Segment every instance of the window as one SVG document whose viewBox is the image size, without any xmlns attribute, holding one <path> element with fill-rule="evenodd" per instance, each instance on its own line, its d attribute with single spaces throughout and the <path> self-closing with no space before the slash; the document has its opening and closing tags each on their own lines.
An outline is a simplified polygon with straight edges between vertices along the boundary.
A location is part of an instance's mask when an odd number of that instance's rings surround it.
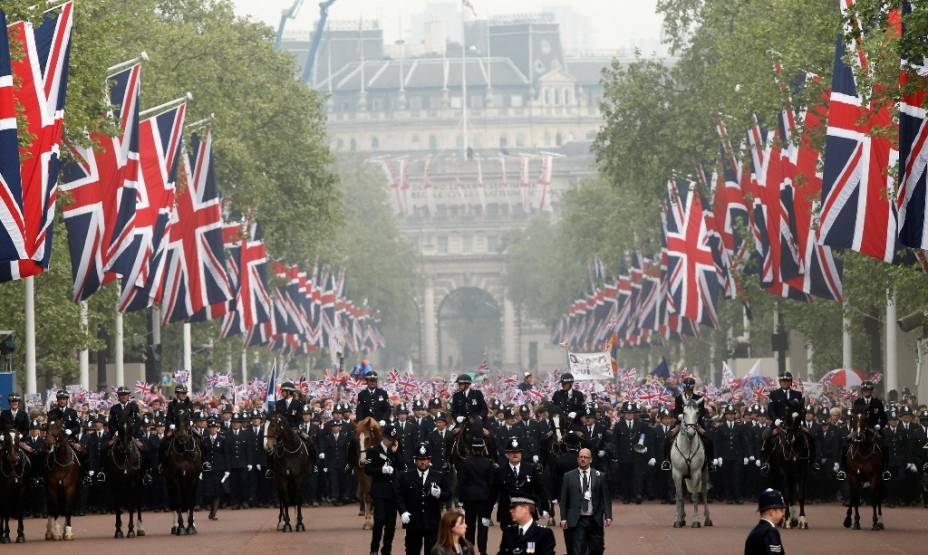
<svg viewBox="0 0 928 555">
<path fill-rule="evenodd" d="M 429 102 L 428 103 L 428 108 L 432 110 L 436 110 L 442 108 L 442 101 L 441 96 L 433 95 L 428 98 Z"/>
<path fill-rule="evenodd" d="M 563 96 L 564 104 L 568 105 L 572 104 L 572 102 L 570 93 L 570 89 L 565 87 L 563 91 Z"/>
<path fill-rule="evenodd" d="M 372 98 L 371 109 L 373 111 L 382 111 L 383 109 L 383 99 L 374 97 L 376 98 Z"/>
<path fill-rule="evenodd" d="M 548 87 L 544 89 L 543 98 L 543 102 L 546 106 L 547 105 L 551 104 L 551 91 Z"/>
<path fill-rule="evenodd" d="M 438 139 L 436 135 L 435 134 L 431 134 L 430 136 L 429 134 L 429 148 L 434 151 L 438 149 L 439 147 Z"/>
<path fill-rule="evenodd" d="M 473 237 L 470 235 L 463 235 L 462 238 L 462 253 L 466 254 L 470 254 L 473 249 Z"/>
<path fill-rule="evenodd" d="M 546 146 L 550 146 L 551 144 L 551 135 L 550 133 L 547 129 L 544 133 L 544 145 Z"/>
<path fill-rule="evenodd" d="M 483 108 L 483 97 L 480 95 L 469 95 L 469 102 L 470 107 L 478 109 Z"/>
<path fill-rule="evenodd" d="M 455 140 L 456 148 L 460 150 L 464 148 L 464 138 L 461 134 L 457 134 L 459 135 L 456 135 L 456 142 Z"/>
<path fill-rule="evenodd" d="M 554 92 L 554 104 L 559 105 L 561 104 L 561 93 L 560 89 L 555 89 Z"/>
<path fill-rule="evenodd" d="M 448 236 L 444 235 L 437 236 L 437 249 L 440 254 L 448 254 L 449 242 Z"/>
<path fill-rule="evenodd" d="M 373 136 L 370 142 L 372 151 L 373 150 L 377 150 L 379 147 L 379 139 L 377 136 Z"/>
<path fill-rule="evenodd" d="M 508 146 L 508 138 L 506 134 L 502 134 L 499 138 L 499 148 L 507 148 Z"/>
<path fill-rule="evenodd" d="M 357 142 L 355 138 L 351 138 L 350 141 L 350 151 L 352 152 L 356 152 L 357 150 Z"/>
<path fill-rule="evenodd" d="M 470 142 L 470 146 L 476 149 L 478 149 L 482 147 L 482 135 L 478 134 L 474 135 L 473 135 Z"/>
<path fill-rule="evenodd" d="M 459 96 L 452 96 L 450 99 L 450 104 L 451 108 L 461 109 L 462 106 L 461 101 L 461 97 Z"/>
<path fill-rule="evenodd" d="M 510 99 L 511 103 L 511 106 L 515 108 L 521 108 L 523 105 L 523 97 L 520 95 L 512 95 Z"/>
<path fill-rule="evenodd" d="M 414 148 L 419 148 L 420 142 L 420 138 L 418 134 L 413 134 L 411 138 L 411 143 L 413 147 Z"/>
<path fill-rule="evenodd" d="M 518 132 L 516 136 L 516 146 L 522 148 L 520 147 L 525 147 L 525 137 L 524 133 L 520 132 Z"/>
<path fill-rule="evenodd" d="M 418 96 L 413 96 L 408 98 L 408 106 L 409 110 L 418 111 L 422 109 L 422 98 Z"/>
<path fill-rule="evenodd" d="M 487 252 L 492 253 L 497 253 L 499 245 L 498 242 L 498 237 L 494 235 L 487 235 Z"/>
</svg>

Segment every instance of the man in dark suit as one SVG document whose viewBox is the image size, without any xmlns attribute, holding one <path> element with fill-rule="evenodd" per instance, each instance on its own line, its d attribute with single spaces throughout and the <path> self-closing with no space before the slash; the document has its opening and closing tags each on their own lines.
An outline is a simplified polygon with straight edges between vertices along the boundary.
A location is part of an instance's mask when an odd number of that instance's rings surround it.
<svg viewBox="0 0 928 555">
<path fill-rule="evenodd" d="M 414 450 L 415 465 L 401 474 L 395 484 L 397 507 L 401 517 L 401 523 L 406 532 L 405 543 L 406 555 L 418 555 L 424 551 L 427 555 L 435 543 L 443 504 L 451 499 L 451 485 L 449 477 L 437 470 L 432 470 L 428 443 L 421 443 Z"/>
<path fill-rule="evenodd" d="M 376 372 L 371 369 L 365 377 L 367 387 L 359 392 L 356 410 L 356 421 L 361 422 L 364 418 L 371 417 L 375 420 L 377 420 L 382 428 L 390 419 L 390 409 L 389 396 L 385 390 L 378 387 L 378 376 Z"/>
<path fill-rule="evenodd" d="M 230 473 L 229 481 L 229 498 L 232 508 L 238 509 L 247 504 L 246 489 L 246 476 L 253 468 L 253 451 L 250 447 L 250 440 L 248 434 L 242 428 L 243 424 L 247 419 L 240 413 L 234 413 L 231 428 L 226 434 L 226 440 L 228 444 L 228 454 L 227 469 Z"/>
<path fill-rule="evenodd" d="M 638 410 L 635 403 L 626 400 L 622 408 L 622 419 L 616 425 L 614 431 L 614 447 L 619 466 L 621 495 L 624 504 L 633 502 L 640 504 L 642 500 L 641 482 L 644 475 L 643 471 L 646 461 L 647 452 L 639 453 L 636 449 L 642 437 L 646 435 L 647 429 L 637 418 Z"/>
<path fill-rule="evenodd" d="M 745 461 L 749 462 L 741 423 L 735 420 L 736 410 L 733 404 L 729 403 L 724 408 L 724 421 L 715 430 L 715 464 L 721 475 L 723 488 L 723 494 L 728 504 L 741 503 L 740 492 L 740 482 L 741 468 L 745 465 Z"/>
<path fill-rule="evenodd" d="M 612 501 L 605 475 L 591 467 L 593 452 L 589 449 L 581 449 L 578 455 L 578 468 L 567 473 L 562 481 L 559 499 L 561 527 L 565 530 L 565 539 L 569 538 L 568 555 L 582 555 L 584 546 L 588 546 L 589 555 L 602 555 L 604 551 L 604 528 L 612 525 Z"/>
<path fill-rule="evenodd" d="M 462 374 L 457 377 L 456 382 L 459 390 L 452 395 L 451 413 L 456 425 L 460 427 L 464 420 L 473 416 L 477 416 L 486 421 L 489 410 L 482 392 L 471 388 L 472 384 L 471 377 L 467 374 Z"/>
<path fill-rule="evenodd" d="M 471 446 L 475 454 L 466 458 L 461 462 L 457 477 L 457 499 L 463 504 L 465 513 L 466 533 L 466 539 L 477 546 L 481 554 L 487 554 L 487 539 L 494 499 L 494 493 L 497 489 L 494 468 L 494 463 L 485 453 L 486 445 L 484 439 L 480 437 L 474 437 Z"/>
<path fill-rule="evenodd" d="M 430 445 L 430 452 L 432 455 L 433 466 L 444 472 L 448 472 L 450 463 L 447 459 L 446 454 L 450 453 L 451 446 L 453 441 L 452 434 L 447 428 L 447 414 L 439 412 L 434 416 L 436 427 L 429 436 L 427 441 Z"/>
<path fill-rule="evenodd" d="M 397 428 L 401 451 L 404 464 L 404 469 L 409 469 L 413 467 L 415 463 L 415 453 L 419 443 L 423 443 L 419 439 L 419 431 L 414 422 L 409 419 L 409 406 L 405 403 L 400 403 L 396 409 L 396 416 L 395 427 Z"/>
<path fill-rule="evenodd" d="M 525 496 L 519 496 L 510 498 L 508 505 L 511 525 L 504 529 L 498 555 L 522 555 L 526 554 L 543 555 L 554 555 L 556 545 L 553 532 L 548 528 L 541 527 L 536 524 L 533 516 L 535 512 L 535 499 Z"/>
<path fill-rule="evenodd" d="M 370 448 L 366 451 L 364 457 L 368 462 L 364 466 L 365 473 L 372 477 L 371 494 L 373 501 L 373 523 L 370 553 L 375 554 L 379 552 L 383 555 L 390 555 L 392 548 L 397 512 L 397 504 L 394 483 L 402 463 L 398 449 L 397 440 L 397 431 L 392 425 L 388 425 L 383 428 L 383 437 L 381 443 Z M 383 542 L 381 549 L 381 538 Z"/>
<path fill-rule="evenodd" d="M 783 554 L 785 551 L 776 525 L 783 519 L 785 503 L 779 491 L 772 489 L 767 489 L 760 494 L 758 508 L 761 518 L 757 525 L 752 530 L 745 541 L 744 555 L 752 555 Z"/>
<path fill-rule="evenodd" d="M 8 395 L 9 408 L 4 410 L 0 414 L 0 432 L 13 429 L 19 432 L 22 437 L 28 436 L 29 418 L 25 411 L 21 406 L 21 398 L 18 393 L 13 392 Z"/>
</svg>

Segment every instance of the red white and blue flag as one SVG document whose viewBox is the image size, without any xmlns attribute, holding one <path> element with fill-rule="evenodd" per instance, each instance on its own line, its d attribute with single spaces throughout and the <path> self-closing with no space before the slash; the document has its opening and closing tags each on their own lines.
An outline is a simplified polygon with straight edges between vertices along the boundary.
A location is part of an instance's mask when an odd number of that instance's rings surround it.
<svg viewBox="0 0 928 555">
<path fill-rule="evenodd" d="M 51 252 L 51 237 L 57 191 L 61 143 L 74 5 L 70 0 L 45 13 L 42 24 L 37 28 L 27 22 L 17 22 L 9 25 L 8 32 L 11 47 L 23 55 L 11 61 L 15 103 L 21 107 L 20 115 L 24 124 L 23 130 L 31 137 L 30 145 L 21 152 L 19 170 L 21 180 L 24 257 L 17 261 L 0 263 L 0 281 L 14 280 L 40 273 L 47 268 Z"/>
<path fill-rule="evenodd" d="M 3 31 L 0 35 L 0 262 L 18 261 L 27 258 L 23 236 L 24 232 L 22 188 L 16 116 L 16 102 L 14 98 L 14 90 L 10 51 L 7 34 Z M 0 29 L 6 31 L 6 20 L 4 12 L 0 10 Z"/>
<path fill-rule="evenodd" d="M 65 166 L 62 190 L 70 196 L 64 204 L 64 217 L 68 233 L 73 279 L 72 297 L 74 301 L 85 300 L 105 283 L 118 276 L 126 276 L 132 272 L 132 257 L 121 258 L 131 244 L 138 195 L 139 157 L 139 102 L 141 65 L 137 63 L 109 77 L 109 100 L 117 130 L 116 135 L 111 137 L 103 133 L 94 133 L 90 138 L 93 143 L 85 147 L 72 145 L 71 151 L 75 161 Z"/>
<path fill-rule="evenodd" d="M 904 53 L 900 75 L 900 85 L 902 96 L 899 108 L 899 189 L 896 199 L 898 214 L 900 243 L 910 247 L 924 250 L 928 249 L 928 183 L 925 178 L 928 174 L 928 119 L 925 106 L 928 95 L 926 80 L 928 76 L 928 60 L 912 60 Z M 911 12 L 911 4 L 907 1 L 902 4 L 903 17 Z M 904 26 L 901 33 L 907 33 Z"/>
</svg>

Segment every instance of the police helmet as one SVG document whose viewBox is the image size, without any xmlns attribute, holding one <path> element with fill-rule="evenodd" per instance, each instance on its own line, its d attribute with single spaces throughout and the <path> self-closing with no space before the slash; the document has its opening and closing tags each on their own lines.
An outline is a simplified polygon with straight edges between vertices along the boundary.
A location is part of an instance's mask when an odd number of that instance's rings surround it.
<svg viewBox="0 0 928 555">
<path fill-rule="evenodd" d="M 401 414 L 409 414 L 409 409 L 406 403 L 400 403 L 397 407 L 396 412 L 398 415 Z"/>
<path fill-rule="evenodd" d="M 429 408 L 432 409 L 439 409 L 443 406 L 442 405 L 441 399 L 437 397 L 433 397 L 429 402 Z"/>
<path fill-rule="evenodd" d="M 365 374 L 365 380 L 368 381 L 377 381 L 378 379 L 378 375 L 376 371 L 372 370 L 371 370 Z"/>
<path fill-rule="evenodd" d="M 459 384 L 471 384 L 472 380 L 471 376 L 465 373 L 461 373 L 463 374 L 458 375 L 456 379 L 456 383 Z"/>
<path fill-rule="evenodd" d="M 506 453 L 517 452 L 522 452 L 522 448 L 519 441 L 517 437 L 512 437 L 507 444 L 505 451 Z"/>
<path fill-rule="evenodd" d="M 866 380 L 862 382 L 860 387 L 861 391 L 866 390 L 871 390 L 871 392 L 874 388 L 874 383 L 870 380 Z"/>
<path fill-rule="evenodd" d="M 129 395 L 131 393 L 128 387 L 124 386 L 119 386 L 117 390 L 117 396 L 125 395 Z"/>
<path fill-rule="evenodd" d="M 736 410 L 734 405 L 730 403 L 729 403 L 725 405 L 724 410 L 724 414 L 735 414 Z"/>
<path fill-rule="evenodd" d="M 69 393 L 66 390 L 62 389 L 58 389 L 56 393 L 56 399 L 60 399 L 62 398 L 69 399 L 70 397 Z"/>
<path fill-rule="evenodd" d="M 15 401 L 19 401 L 21 400 L 21 396 L 17 393 L 15 392 L 11 392 L 8 396 L 8 400 L 11 402 Z"/>
<path fill-rule="evenodd" d="M 565 383 L 573 383 L 574 381 L 574 377 L 571 373 L 567 372 L 561 374 L 560 379 L 560 383 L 564 384 Z"/>
<path fill-rule="evenodd" d="M 174 390 L 175 394 L 187 394 L 188 392 L 187 386 L 184 384 L 180 384 L 176 385 Z"/>
<path fill-rule="evenodd" d="M 687 377 L 683 379 L 682 383 L 684 387 L 689 389 L 694 388 L 696 384 L 696 380 L 691 376 L 687 376 Z"/>
<path fill-rule="evenodd" d="M 383 437 L 392 439 L 396 440 L 399 434 L 398 429 L 391 424 L 388 424 L 382 428 Z"/>
<path fill-rule="evenodd" d="M 790 371 L 785 371 L 779 375 L 778 380 L 779 381 L 791 381 L 793 380 L 793 376 Z"/>
<path fill-rule="evenodd" d="M 760 493 L 758 500 L 758 512 L 763 512 L 770 509 L 781 509 L 786 508 L 782 494 L 777 490 L 769 488 Z"/>
<path fill-rule="evenodd" d="M 421 410 L 425 410 L 426 406 L 422 399 L 416 399 L 414 400 L 413 405 L 413 411 Z"/>
<path fill-rule="evenodd" d="M 418 447 L 416 451 L 415 457 L 417 460 L 426 459 L 431 459 L 429 452 L 429 445 L 425 442 L 421 442 Z"/>
<path fill-rule="evenodd" d="M 630 401 L 625 401 L 622 405 L 621 413 L 634 413 L 639 411 L 635 408 L 635 404 Z"/>
</svg>

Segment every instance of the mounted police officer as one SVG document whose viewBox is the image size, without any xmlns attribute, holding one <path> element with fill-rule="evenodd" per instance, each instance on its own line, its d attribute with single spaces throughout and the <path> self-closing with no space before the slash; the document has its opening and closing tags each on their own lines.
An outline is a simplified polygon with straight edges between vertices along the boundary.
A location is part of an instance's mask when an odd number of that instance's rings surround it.
<svg viewBox="0 0 928 555">
<path fill-rule="evenodd" d="M 394 481 L 398 476 L 401 463 L 397 442 L 397 431 L 393 426 L 388 424 L 382 428 L 383 437 L 380 444 L 370 447 L 365 453 L 364 457 L 368 462 L 364 466 L 365 473 L 372 477 L 371 494 L 373 501 L 373 524 L 370 551 L 371 555 L 375 555 L 379 552 L 383 555 L 391 555 L 397 512 L 397 502 L 394 487 Z"/>
<path fill-rule="evenodd" d="M 298 391 L 292 382 L 287 381 L 282 384 L 281 391 L 283 398 L 275 402 L 275 412 L 284 416 L 289 426 L 293 429 L 298 429 L 302 423 L 303 403 L 298 397 L 297 393 Z"/>
<path fill-rule="evenodd" d="M 680 395 L 675 396 L 675 403 L 673 411 L 674 427 L 666 438 L 664 444 L 664 458 L 661 464 L 661 469 L 666 471 L 671 469 L 670 456 L 671 448 L 675 439 L 681 428 L 681 424 L 685 406 L 689 402 L 697 403 L 698 409 L 697 431 L 702 440 L 706 452 L 707 462 L 711 460 L 713 455 L 711 439 L 706 431 L 707 427 L 708 411 L 705 405 L 705 399 L 702 395 L 695 393 L 696 381 L 691 375 L 682 380 L 683 390 Z"/>
<path fill-rule="evenodd" d="M 386 391 L 378 386 L 378 376 L 376 372 L 371 369 L 365 377 L 367 387 L 359 392 L 356 410 L 356 421 L 361 422 L 364 418 L 371 417 L 375 420 L 383 427 L 390 419 L 391 410 L 389 400 L 389 396 Z"/>
<path fill-rule="evenodd" d="M 70 395 L 65 389 L 59 389 L 56 393 L 56 405 L 51 408 L 47 414 L 47 418 L 48 424 L 55 421 L 60 422 L 65 434 L 68 438 L 70 445 L 79 453 L 83 453 L 83 448 L 76 439 L 77 436 L 80 432 L 80 420 L 77 413 L 73 408 L 69 407 Z"/>
<path fill-rule="evenodd" d="M 805 405 L 802 393 L 792 389 L 793 377 L 790 371 L 786 371 L 778 376 L 779 388 L 770 392 L 767 413 L 772 425 L 765 429 L 762 438 L 762 470 L 766 472 L 769 468 L 769 457 L 771 446 L 771 440 L 774 434 L 783 424 L 787 418 L 788 411 L 801 411 Z"/>
<path fill-rule="evenodd" d="M 12 429 L 16 430 L 23 437 L 28 436 L 29 419 L 25 410 L 21 408 L 21 398 L 18 393 L 12 392 L 8 395 L 9 408 L 3 410 L 0 414 L 0 433 Z"/>
<path fill-rule="evenodd" d="M 551 399 L 553 404 L 558 408 L 560 414 L 567 417 L 572 422 L 580 414 L 583 412 L 585 401 L 583 393 L 577 390 L 573 389 L 574 379 L 573 375 L 568 372 L 560 375 L 560 381 L 561 389 L 557 391 L 553 394 Z"/>
<path fill-rule="evenodd" d="M 185 384 L 177 384 L 174 389 L 175 397 L 168 404 L 166 412 L 165 421 L 168 430 L 167 434 L 171 435 L 181 417 L 189 419 L 192 417 L 193 409 L 192 401 L 188 397 L 188 390 Z"/>
<path fill-rule="evenodd" d="M 886 454 L 888 450 L 882 430 L 887 424 L 887 418 L 885 409 L 881 400 L 873 396 L 874 385 L 872 381 L 864 380 L 860 387 L 861 397 L 856 398 L 851 409 L 852 413 L 866 414 L 868 424 L 875 432 L 875 438 L 878 443 L 883 454 L 881 470 L 881 476 L 884 481 L 892 480 L 892 475 L 888 468 L 889 458 Z M 844 480 L 846 476 L 847 452 L 848 444 L 846 441 L 842 451 L 841 464 L 837 476 L 839 480 Z"/>
<path fill-rule="evenodd" d="M 406 531 L 405 544 L 406 555 L 418 555 L 423 552 L 427 555 L 435 543 L 443 504 L 451 499 L 451 481 L 449 477 L 437 470 L 432 469 L 428 443 L 420 443 L 416 448 L 410 449 L 414 454 L 415 464 L 401 474 L 395 482 L 396 502 L 402 525 Z"/>
<path fill-rule="evenodd" d="M 483 394 L 480 390 L 472 389 L 472 378 L 467 374 L 461 374 L 455 379 L 459 390 L 452 395 L 451 414 L 457 428 L 467 419 L 473 416 L 481 417 L 482 422 L 486 420 L 489 410 L 485 400 Z"/>
<path fill-rule="evenodd" d="M 130 391 L 127 386 L 120 386 L 117 390 L 117 402 L 111 406 L 109 413 L 108 424 L 108 428 L 111 434 L 115 436 L 119 426 L 119 422 L 125 413 L 129 414 L 132 420 L 134 436 L 138 434 L 139 418 L 139 407 L 135 401 L 129 399 Z"/>
</svg>

